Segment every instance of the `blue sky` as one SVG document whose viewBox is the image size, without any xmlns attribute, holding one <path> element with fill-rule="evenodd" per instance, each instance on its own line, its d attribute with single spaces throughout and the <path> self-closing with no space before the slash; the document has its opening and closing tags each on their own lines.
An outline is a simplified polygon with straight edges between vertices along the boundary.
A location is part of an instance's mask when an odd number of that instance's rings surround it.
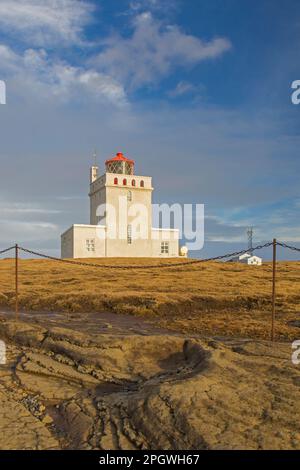
<svg viewBox="0 0 300 470">
<path fill-rule="evenodd" d="M 88 168 L 96 147 L 100 165 L 109 156 L 121 151 L 136 160 L 138 173 L 153 175 L 155 202 L 204 203 L 206 208 L 206 243 L 200 257 L 243 247 L 246 242 L 246 226 L 254 225 L 256 242 L 277 238 L 300 244 L 299 145 L 300 107 L 291 104 L 291 82 L 300 78 L 299 48 L 300 40 L 300 10 L 298 0 L 164 0 L 42 0 L 0 0 L 0 78 L 7 83 L 7 104 L 0 106 L 1 164 L 0 211 L 0 245 L 4 246 L 15 241 L 58 255 L 60 233 L 71 224 L 88 222 Z"/>
</svg>

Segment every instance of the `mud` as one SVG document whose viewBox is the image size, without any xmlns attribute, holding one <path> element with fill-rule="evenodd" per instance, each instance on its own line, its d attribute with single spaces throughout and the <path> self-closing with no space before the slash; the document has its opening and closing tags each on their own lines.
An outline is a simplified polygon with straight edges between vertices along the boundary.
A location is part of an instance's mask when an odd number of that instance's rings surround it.
<svg viewBox="0 0 300 470">
<path fill-rule="evenodd" d="M 0 366 L 0 390 L 1 404 L 0 415 L 1 449 L 245 449 L 300 449 L 300 366 L 292 365 L 290 344 L 248 340 L 224 340 L 185 336 L 162 330 L 137 318 L 107 314 L 99 315 L 23 314 L 17 322 L 11 314 L 1 313 L 0 318 L 0 339 L 5 341 L 7 346 L 7 364 Z"/>
</svg>

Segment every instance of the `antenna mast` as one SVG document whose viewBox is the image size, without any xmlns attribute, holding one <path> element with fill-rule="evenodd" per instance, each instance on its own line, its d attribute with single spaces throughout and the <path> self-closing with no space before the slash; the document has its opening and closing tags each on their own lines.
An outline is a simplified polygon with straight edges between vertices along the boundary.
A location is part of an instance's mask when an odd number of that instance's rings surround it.
<svg viewBox="0 0 300 470">
<path fill-rule="evenodd" d="M 248 227 L 247 231 L 248 241 L 248 250 L 252 252 L 253 250 L 253 227 Z"/>
</svg>

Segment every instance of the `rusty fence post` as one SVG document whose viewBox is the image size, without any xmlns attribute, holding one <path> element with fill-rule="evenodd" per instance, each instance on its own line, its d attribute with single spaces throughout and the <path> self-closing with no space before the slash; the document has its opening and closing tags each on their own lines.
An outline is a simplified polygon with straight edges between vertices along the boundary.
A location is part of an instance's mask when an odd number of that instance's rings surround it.
<svg viewBox="0 0 300 470">
<path fill-rule="evenodd" d="M 19 248 L 17 243 L 15 246 L 15 316 L 16 320 L 18 320 L 19 314 L 18 293 L 19 295 L 19 258 Z"/>
<path fill-rule="evenodd" d="M 276 250 L 277 246 L 277 240 L 273 238 L 273 266 L 272 273 L 273 271 L 272 280 L 272 312 L 271 333 L 271 341 L 273 342 L 275 339 L 275 314 L 276 294 L 276 258 L 277 254 Z"/>
</svg>

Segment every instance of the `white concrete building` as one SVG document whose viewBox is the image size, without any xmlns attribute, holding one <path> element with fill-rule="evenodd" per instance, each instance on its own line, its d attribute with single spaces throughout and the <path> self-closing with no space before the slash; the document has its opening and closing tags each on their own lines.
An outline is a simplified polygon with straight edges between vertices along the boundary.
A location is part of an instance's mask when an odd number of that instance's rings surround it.
<svg viewBox="0 0 300 470">
<path fill-rule="evenodd" d="M 241 255 L 230 260 L 232 262 L 238 262 L 250 265 L 258 265 L 258 266 L 262 265 L 262 258 L 258 257 L 259 256 L 252 255 L 248 253 L 245 253 Z"/>
<path fill-rule="evenodd" d="M 125 157 L 121 152 L 105 162 L 106 170 L 103 175 L 98 176 L 98 166 L 93 166 L 90 170 L 90 225 L 72 225 L 61 237 L 61 258 L 87 258 L 110 257 L 175 257 L 188 255 L 185 251 L 179 252 L 179 229 L 160 229 L 152 227 L 152 178 L 148 176 L 138 176 L 134 174 L 134 161 Z M 142 232 L 142 236 L 136 237 L 137 228 L 136 213 L 138 208 L 144 208 L 142 217 L 139 224 L 139 232 Z"/>
<path fill-rule="evenodd" d="M 259 257 L 254 255 L 248 255 L 248 257 L 241 259 L 240 262 L 245 263 L 249 265 L 254 265 L 261 266 L 262 264 L 262 258 Z"/>
<path fill-rule="evenodd" d="M 262 258 L 261 258 L 258 256 L 252 255 L 249 253 L 245 253 L 242 255 L 232 259 L 231 261 L 237 261 L 240 263 L 248 264 L 250 265 L 261 266 L 262 264 Z"/>
</svg>

